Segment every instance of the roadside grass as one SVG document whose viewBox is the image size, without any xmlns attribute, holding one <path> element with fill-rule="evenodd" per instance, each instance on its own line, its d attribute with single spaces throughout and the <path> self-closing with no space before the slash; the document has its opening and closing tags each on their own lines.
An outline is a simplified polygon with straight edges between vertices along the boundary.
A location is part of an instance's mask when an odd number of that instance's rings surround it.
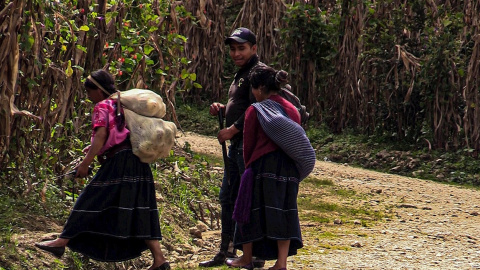
<svg viewBox="0 0 480 270">
<path fill-rule="evenodd" d="M 376 210 L 364 203 L 375 195 L 359 193 L 353 190 L 341 188 L 333 184 L 330 180 L 326 180 L 311 178 L 307 178 L 302 182 L 298 201 L 299 209 L 308 213 L 305 217 L 307 220 L 312 219 L 318 219 L 318 216 L 323 217 L 324 223 L 340 219 L 344 221 L 350 222 L 354 220 L 358 220 L 365 221 L 365 224 L 382 220 L 386 215 L 384 212 Z"/>
<path fill-rule="evenodd" d="M 219 214 L 218 196 L 223 170 L 223 158 L 210 155 L 200 155 L 191 151 L 190 145 L 181 146 L 182 153 L 178 152 L 161 162 L 154 165 L 154 173 L 160 197 L 159 206 L 164 243 L 170 251 L 178 244 L 191 243 L 192 239 L 187 229 L 200 219 L 213 227 L 218 226 Z M 361 193 L 335 185 L 332 180 L 309 177 L 302 182 L 298 199 L 299 213 L 304 239 L 308 241 L 303 249 L 299 249 L 299 254 L 320 254 L 333 250 L 348 250 L 353 248 L 347 243 L 351 236 L 362 237 L 373 237 L 364 229 L 390 218 L 389 210 L 379 202 L 375 207 L 367 202 L 382 195 Z M 42 206 L 37 195 L 25 200 L 7 195 L 8 192 L 0 191 L 0 268 L 12 270 L 21 269 L 142 269 L 150 259 L 149 253 L 142 258 L 121 263 L 98 263 L 87 260 L 81 255 L 68 251 L 63 259 L 53 261 L 42 252 L 18 242 L 16 236 L 20 234 L 28 235 L 32 230 L 28 223 L 38 223 L 44 232 L 49 229 L 42 221 L 34 220 L 31 216 L 40 215 L 61 225 L 71 207 L 68 197 L 62 199 L 58 194 L 61 190 L 52 186 L 47 191 L 47 200 L 51 205 Z M 362 166 L 362 160 L 357 158 L 372 155 L 385 148 L 385 144 L 372 142 L 372 139 L 363 139 L 354 135 L 343 135 L 333 136 L 324 130 L 310 128 L 307 132 L 312 143 L 317 150 L 317 157 L 321 160 L 334 154 L 353 165 Z M 209 115 L 207 109 L 186 106 L 177 112 L 183 128 L 206 135 L 215 136 L 218 131 L 218 118 Z M 451 168 L 438 161 L 433 166 L 429 160 L 436 160 L 436 153 L 430 153 L 431 158 L 422 163 L 421 168 L 427 173 L 429 168 Z M 461 168 L 471 159 L 459 159 L 454 168 Z M 455 176 L 459 182 L 467 177 L 459 170 Z M 453 160 L 453 155 L 443 154 L 443 161 Z M 467 167 L 473 171 L 476 162 Z M 420 151 L 411 154 L 421 155 Z M 229 267 L 218 267 L 223 270 Z"/>
<path fill-rule="evenodd" d="M 329 160 L 340 164 L 347 163 L 351 166 L 364 168 L 381 172 L 390 173 L 450 184 L 480 189 L 480 160 L 471 149 L 463 149 L 447 151 L 430 149 L 427 144 L 412 142 L 408 142 L 383 135 L 365 135 L 353 130 L 345 130 L 340 134 L 333 134 L 324 123 L 315 121 L 311 119 L 306 130 L 307 135 L 316 151 L 318 160 Z M 197 106 L 180 104 L 176 111 L 183 129 L 205 135 L 214 136 L 218 133 L 218 119 L 208 114 L 209 103 Z M 379 155 L 382 151 L 385 155 Z"/>
<path fill-rule="evenodd" d="M 312 242 L 305 243 L 305 247 L 298 252 L 303 255 L 328 253 L 331 250 L 343 250 L 347 251 L 352 249 L 350 243 L 345 244 L 346 241 L 351 241 L 352 235 L 356 237 L 371 237 L 364 229 L 373 226 L 377 223 L 382 222 L 389 217 L 388 209 L 377 206 L 371 206 L 368 202 L 376 195 L 372 194 L 360 193 L 356 191 L 339 187 L 335 185 L 333 181 L 326 179 L 320 179 L 309 177 L 300 183 L 300 190 L 298 200 L 299 217 L 301 222 L 303 238 Z"/>
<path fill-rule="evenodd" d="M 217 157 L 201 155 L 192 152 L 187 145 L 180 147 L 175 146 L 170 156 L 151 165 L 153 174 L 156 181 L 157 198 L 163 239 L 161 246 L 165 249 L 176 253 L 179 246 L 188 253 L 187 247 L 195 247 L 189 229 L 200 221 L 217 230 L 219 226 L 220 208 L 218 202 L 218 197 L 223 171 L 223 159 Z M 5 269 L 11 270 L 24 269 L 73 269 L 82 270 L 100 269 L 104 270 L 115 269 L 146 269 L 152 260 L 149 252 L 142 253 L 141 257 L 128 261 L 116 263 L 106 263 L 90 260 L 81 254 L 73 252 L 68 249 L 62 259 L 53 259 L 48 253 L 41 251 L 34 247 L 34 243 L 42 240 L 45 235 L 53 237 L 61 232 L 62 225 L 71 209 L 71 197 L 63 196 L 58 188 L 49 187 L 47 191 L 48 196 L 43 204 L 39 198 L 16 198 L 6 192 L 0 192 L 0 270 Z M 51 224 L 56 224 L 53 230 Z"/>
<path fill-rule="evenodd" d="M 197 132 L 197 133 L 209 136 L 216 136 L 219 130 L 219 125 L 218 118 L 209 114 L 209 109 L 210 103 L 202 106 L 194 105 L 180 104 L 176 110 L 177 116 L 182 129 L 184 130 Z"/>
<path fill-rule="evenodd" d="M 57 207 L 62 208 L 55 201 L 50 204 L 40 204 L 36 197 L 16 198 L 4 190 L 0 191 L 0 269 L 16 270 L 23 269 L 65 269 L 64 265 L 60 261 L 54 262 L 47 267 L 38 267 L 35 263 L 36 252 L 34 247 L 27 247 L 18 240 L 18 235 L 25 234 L 29 234 L 29 232 L 34 231 L 43 226 L 37 223 L 48 218 L 48 213 L 54 212 L 59 213 L 63 211 L 50 210 Z"/>
</svg>

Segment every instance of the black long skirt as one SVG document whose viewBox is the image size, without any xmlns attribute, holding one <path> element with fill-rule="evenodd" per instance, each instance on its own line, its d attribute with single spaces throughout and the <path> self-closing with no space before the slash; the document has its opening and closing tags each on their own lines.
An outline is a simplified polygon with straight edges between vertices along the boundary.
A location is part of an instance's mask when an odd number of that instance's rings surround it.
<svg viewBox="0 0 480 270">
<path fill-rule="evenodd" d="M 250 222 L 246 224 L 237 224 L 234 236 L 234 247 L 242 250 L 242 244 L 253 242 L 253 256 L 267 260 L 277 259 L 278 253 L 277 240 L 290 240 L 288 256 L 297 255 L 297 250 L 303 247 L 301 232 L 298 214 L 297 201 L 299 182 L 299 173 L 293 161 L 293 160 L 280 150 L 268 154 L 255 161 L 251 166 L 254 173 L 254 181 Z"/>
<path fill-rule="evenodd" d="M 147 247 L 145 240 L 162 240 L 159 221 L 159 215 L 157 207 L 153 177 L 149 164 L 143 163 L 133 154 L 131 148 L 117 152 L 115 156 L 105 162 L 91 181 L 84 189 L 77 200 L 60 237 L 70 239 L 67 246 L 72 250 L 83 254 L 98 261 L 124 261 L 140 256 Z"/>
</svg>

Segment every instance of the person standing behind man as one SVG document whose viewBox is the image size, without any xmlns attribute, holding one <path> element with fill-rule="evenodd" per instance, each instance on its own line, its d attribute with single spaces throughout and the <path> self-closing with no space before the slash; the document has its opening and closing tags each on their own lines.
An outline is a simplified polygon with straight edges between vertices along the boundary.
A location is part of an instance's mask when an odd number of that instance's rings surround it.
<svg viewBox="0 0 480 270">
<path fill-rule="evenodd" d="M 212 103 L 209 111 L 212 116 L 217 116 L 220 110 L 224 113 L 226 121 L 226 128 L 219 131 L 217 138 L 220 143 L 230 140 L 230 144 L 228 154 L 228 164 L 224 165 L 228 167 L 230 177 L 227 179 L 226 168 L 223 178 L 222 186 L 220 191 L 219 198 L 221 206 L 221 236 L 220 251 L 215 255 L 213 259 L 199 263 L 199 267 L 210 267 L 223 265 L 228 257 L 236 257 L 233 247 L 229 250 L 232 242 L 235 228 L 235 224 L 232 217 L 241 177 L 245 169 L 243 157 L 243 130 L 245 111 L 255 100 L 251 90 L 251 86 L 249 82 L 249 74 L 253 67 L 264 64 L 260 62 L 257 53 L 256 35 L 250 30 L 242 27 L 234 30 L 232 34 L 225 40 L 225 44 L 230 47 L 230 56 L 234 63 L 239 68 L 229 89 L 229 98 L 226 105 L 216 102 Z M 254 261 L 258 267 L 263 267 L 265 261 Z"/>
<path fill-rule="evenodd" d="M 251 72 L 250 82 L 252 86 L 252 91 L 257 101 L 248 108 L 245 115 L 244 136 L 244 159 L 246 170 L 242 176 L 237 199 L 234 210 L 233 218 L 236 222 L 236 229 L 234 239 L 234 246 L 242 250 L 243 254 L 240 258 L 227 260 L 226 264 L 232 267 L 247 269 L 253 269 L 253 255 L 268 260 L 276 259 L 275 264 L 268 270 L 287 270 L 287 257 L 297 254 L 297 250 L 303 247 L 298 211 L 297 199 L 300 182 L 311 173 L 315 164 L 315 152 L 300 124 L 301 120 L 300 114 L 294 105 L 279 95 L 281 88 L 287 81 L 287 72 L 282 70 L 277 71 L 270 67 L 260 66 Z"/>
</svg>

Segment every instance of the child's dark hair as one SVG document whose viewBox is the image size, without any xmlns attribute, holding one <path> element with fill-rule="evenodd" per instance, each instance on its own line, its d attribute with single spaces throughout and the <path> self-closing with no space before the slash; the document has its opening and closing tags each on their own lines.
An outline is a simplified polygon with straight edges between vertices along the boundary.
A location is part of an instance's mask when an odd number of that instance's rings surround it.
<svg viewBox="0 0 480 270">
<path fill-rule="evenodd" d="M 93 71 L 90 76 L 96 82 L 94 82 L 89 78 L 86 79 L 84 85 L 87 88 L 93 89 L 97 89 L 100 87 L 94 83 L 97 82 L 101 87 L 103 87 L 102 91 L 103 92 L 105 96 L 110 96 L 108 95 L 103 90 L 103 89 L 107 91 L 110 95 L 116 92 L 115 82 L 114 79 L 110 73 L 102 69 L 98 69 L 100 70 Z"/>
<path fill-rule="evenodd" d="M 254 68 L 250 74 L 249 77 L 250 82 L 253 88 L 258 88 L 263 85 L 265 93 L 275 92 L 279 92 L 282 86 L 288 82 L 287 79 L 288 74 L 286 71 L 282 70 L 277 71 L 271 67 L 265 66 L 259 66 Z"/>
</svg>

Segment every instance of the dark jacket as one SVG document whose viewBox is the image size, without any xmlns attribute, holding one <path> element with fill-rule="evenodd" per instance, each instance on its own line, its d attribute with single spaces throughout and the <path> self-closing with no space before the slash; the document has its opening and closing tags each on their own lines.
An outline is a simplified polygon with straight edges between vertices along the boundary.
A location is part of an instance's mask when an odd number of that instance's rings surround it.
<svg viewBox="0 0 480 270">
<path fill-rule="evenodd" d="M 256 102 L 255 98 L 252 93 L 250 83 L 248 77 L 252 68 L 259 64 L 264 64 L 259 61 L 258 56 L 254 55 L 247 64 L 243 67 L 236 73 L 233 81 L 229 89 L 229 97 L 228 102 L 226 108 L 226 126 L 228 127 L 234 125 L 240 132 L 235 135 L 231 140 L 232 143 L 242 140 L 243 136 L 243 130 L 245 114 L 246 109 L 253 103 Z"/>
</svg>

